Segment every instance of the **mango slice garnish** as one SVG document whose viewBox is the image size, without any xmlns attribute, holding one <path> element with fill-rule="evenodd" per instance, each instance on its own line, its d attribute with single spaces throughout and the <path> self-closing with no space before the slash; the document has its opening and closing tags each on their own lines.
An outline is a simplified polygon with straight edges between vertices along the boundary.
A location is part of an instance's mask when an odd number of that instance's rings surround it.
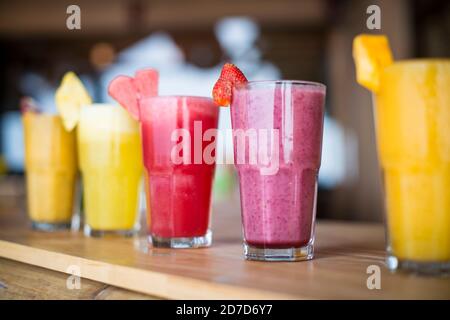
<svg viewBox="0 0 450 320">
<path fill-rule="evenodd" d="M 364 34 L 356 36 L 353 42 L 353 57 L 355 62 L 357 82 L 361 85 L 375 93 L 379 90 L 380 87 L 381 75 L 384 69 L 388 66 L 393 63 L 393 59 L 392 54 L 387 37 L 383 35 L 373 35 Z"/>
<path fill-rule="evenodd" d="M 83 84 L 74 72 L 67 72 L 64 76 L 59 87 L 56 91 L 55 97 L 55 101 L 58 111 L 62 118 L 64 127 L 68 131 L 72 131 L 78 123 L 80 114 L 80 110 L 82 106 L 92 104 L 92 100 Z"/>
</svg>

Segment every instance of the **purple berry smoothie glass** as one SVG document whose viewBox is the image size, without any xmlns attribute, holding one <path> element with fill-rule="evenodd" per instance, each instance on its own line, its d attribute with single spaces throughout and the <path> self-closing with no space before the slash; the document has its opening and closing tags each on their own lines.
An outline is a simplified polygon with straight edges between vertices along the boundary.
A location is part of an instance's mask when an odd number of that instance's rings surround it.
<svg viewBox="0 0 450 320">
<path fill-rule="evenodd" d="M 249 260 L 278 261 L 288 261 L 309 260 L 313 258 L 314 230 L 317 190 L 317 178 L 321 160 L 325 91 L 325 86 L 318 83 L 299 81 L 255 81 L 234 87 L 231 108 L 235 162 L 239 175 L 245 258 Z"/>
</svg>

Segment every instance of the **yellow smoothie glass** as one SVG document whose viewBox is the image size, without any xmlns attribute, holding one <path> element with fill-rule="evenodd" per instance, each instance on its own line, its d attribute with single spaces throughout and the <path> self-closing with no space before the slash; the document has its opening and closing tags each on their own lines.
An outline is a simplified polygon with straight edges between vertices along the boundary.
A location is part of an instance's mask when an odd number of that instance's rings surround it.
<svg viewBox="0 0 450 320">
<path fill-rule="evenodd" d="M 450 272 L 450 59 L 418 59 L 393 62 L 387 38 L 383 36 L 361 35 L 355 38 L 353 52 L 356 64 L 358 82 L 373 92 L 374 113 L 378 153 L 383 176 L 387 231 L 387 265 L 390 270 L 403 269 L 420 273 L 437 274 Z"/>
<path fill-rule="evenodd" d="M 83 181 L 85 222 L 85 233 L 92 236 L 100 236 L 112 234 L 130 235 L 134 233 L 139 207 L 139 196 L 143 170 L 141 150 L 141 143 L 138 122 L 131 118 L 125 110 L 119 106 L 104 104 L 93 104 L 81 108 L 78 126 L 78 142 L 80 166 Z"/>
<path fill-rule="evenodd" d="M 67 132 L 63 127 L 61 118 L 57 115 L 31 112 L 25 112 L 23 116 L 25 151 L 25 160 L 27 203 L 28 213 L 34 228 L 39 230 L 50 231 L 69 228 L 74 210 L 75 187 L 77 176 L 77 166 L 76 135 L 75 131 Z"/>
<path fill-rule="evenodd" d="M 450 59 L 439 60 L 425 59 L 398 62 L 386 67 L 381 74 L 379 91 L 375 94 L 375 120 L 379 157 L 383 173 L 389 242 L 388 265 L 393 269 L 400 267 L 426 272 L 450 271 Z"/>
</svg>

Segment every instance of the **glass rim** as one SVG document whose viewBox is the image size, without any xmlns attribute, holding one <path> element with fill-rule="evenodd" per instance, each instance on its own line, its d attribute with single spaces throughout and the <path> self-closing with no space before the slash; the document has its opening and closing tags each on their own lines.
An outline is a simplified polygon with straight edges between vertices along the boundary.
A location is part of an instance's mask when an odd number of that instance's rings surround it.
<svg viewBox="0 0 450 320">
<path fill-rule="evenodd" d="M 214 103 L 214 101 L 211 97 L 195 95 L 156 95 L 158 96 L 148 97 L 144 97 L 140 99 L 141 101 L 154 100 L 158 100 L 177 99 L 187 98 L 194 99 L 198 99 L 202 100 L 209 101 L 212 103 Z"/>
<path fill-rule="evenodd" d="M 393 62 L 393 64 L 422 63 L 448 63 L 450 62 L 450 58 L 442 57 L 426 57 L 422 58 L 412 58 L 397 60 Z"/>
<path fill-rule="evenodd" d="M 112 102 L 111 103 L 107 102 L 100 103 L 94 102 L 95 103 L 87 104 L 83 104 L 81 107 L 81 109 L 88 109 L 97 108 L 95 109 L 102 108 L 113 108 L 120 107 L 120 105 L 116 103 Z"/>
<path fill-rule="evenodd" d="M 21 117 L 23 117 L 27 115 L 30 115 L 34 117 L 45 118 L 58 118 L 62 119 L 61 115 L 55 111 L 56 112 L 46 112 L 48 111 L 42 112 L 43 111 L 36 112 L 29 111 L 25 112 L 21 112 Z"/>
<path fill-rule="evenodd" d="M 248 89 L 252 87 L 259 86 L 270 86 L 282 84 L 289 84 L 295 86 L 302 87 L 306 87 L 319 88 L 324 90 L 326 89 L 326 85 L 322 84 L 322 83 L 310 81 L 302 80 L 256 80 L 254 81 L 250 81 L 243 83 L 235 85 L 236 90 L 237 89 L 243 89 L 247 88 Z"/>
<path fill-rule="evenodd" d="M 417 67 L 426 65 L 443 64 L 449 64 L 450 62 L 450 58 L 446 58 L 442 57 L 443 58 L 436 57 L 438 58 L 418 58 L 404 59 L 395 61 L 390 65 L 385 68 L 388 70 L 398 68 L 404 68 Z"/>
</svg>

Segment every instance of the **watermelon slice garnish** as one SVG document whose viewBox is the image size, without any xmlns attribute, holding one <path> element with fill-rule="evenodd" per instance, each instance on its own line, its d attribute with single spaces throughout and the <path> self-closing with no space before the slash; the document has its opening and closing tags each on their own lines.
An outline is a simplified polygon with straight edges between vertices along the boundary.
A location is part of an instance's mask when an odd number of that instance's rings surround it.
<svg viewBox="0 0 450 320">
<path fill-rule="evenodd" d="M 140 98 L 147 97 L 153 97 L 158 95 L 159 74 L 156 70 L 152 69 L 140 69 L 135 74 L 134 81 L 137 89 L 140 95 Z"/>
<path fill-rule="evenodd" d="M 136 71 L 134 78 L 132 77 L 120 75 L 111 81 L 108 87 L 108 93 L 113 98 L 123 107 L 127 110 L 134 119 L 139 120 L 140 117 L 139 106 L 140 99 L 157 96 L 158 90 L 159 75 L 157 71 L 153 69 L 144 69 Z"/>
</svg>

